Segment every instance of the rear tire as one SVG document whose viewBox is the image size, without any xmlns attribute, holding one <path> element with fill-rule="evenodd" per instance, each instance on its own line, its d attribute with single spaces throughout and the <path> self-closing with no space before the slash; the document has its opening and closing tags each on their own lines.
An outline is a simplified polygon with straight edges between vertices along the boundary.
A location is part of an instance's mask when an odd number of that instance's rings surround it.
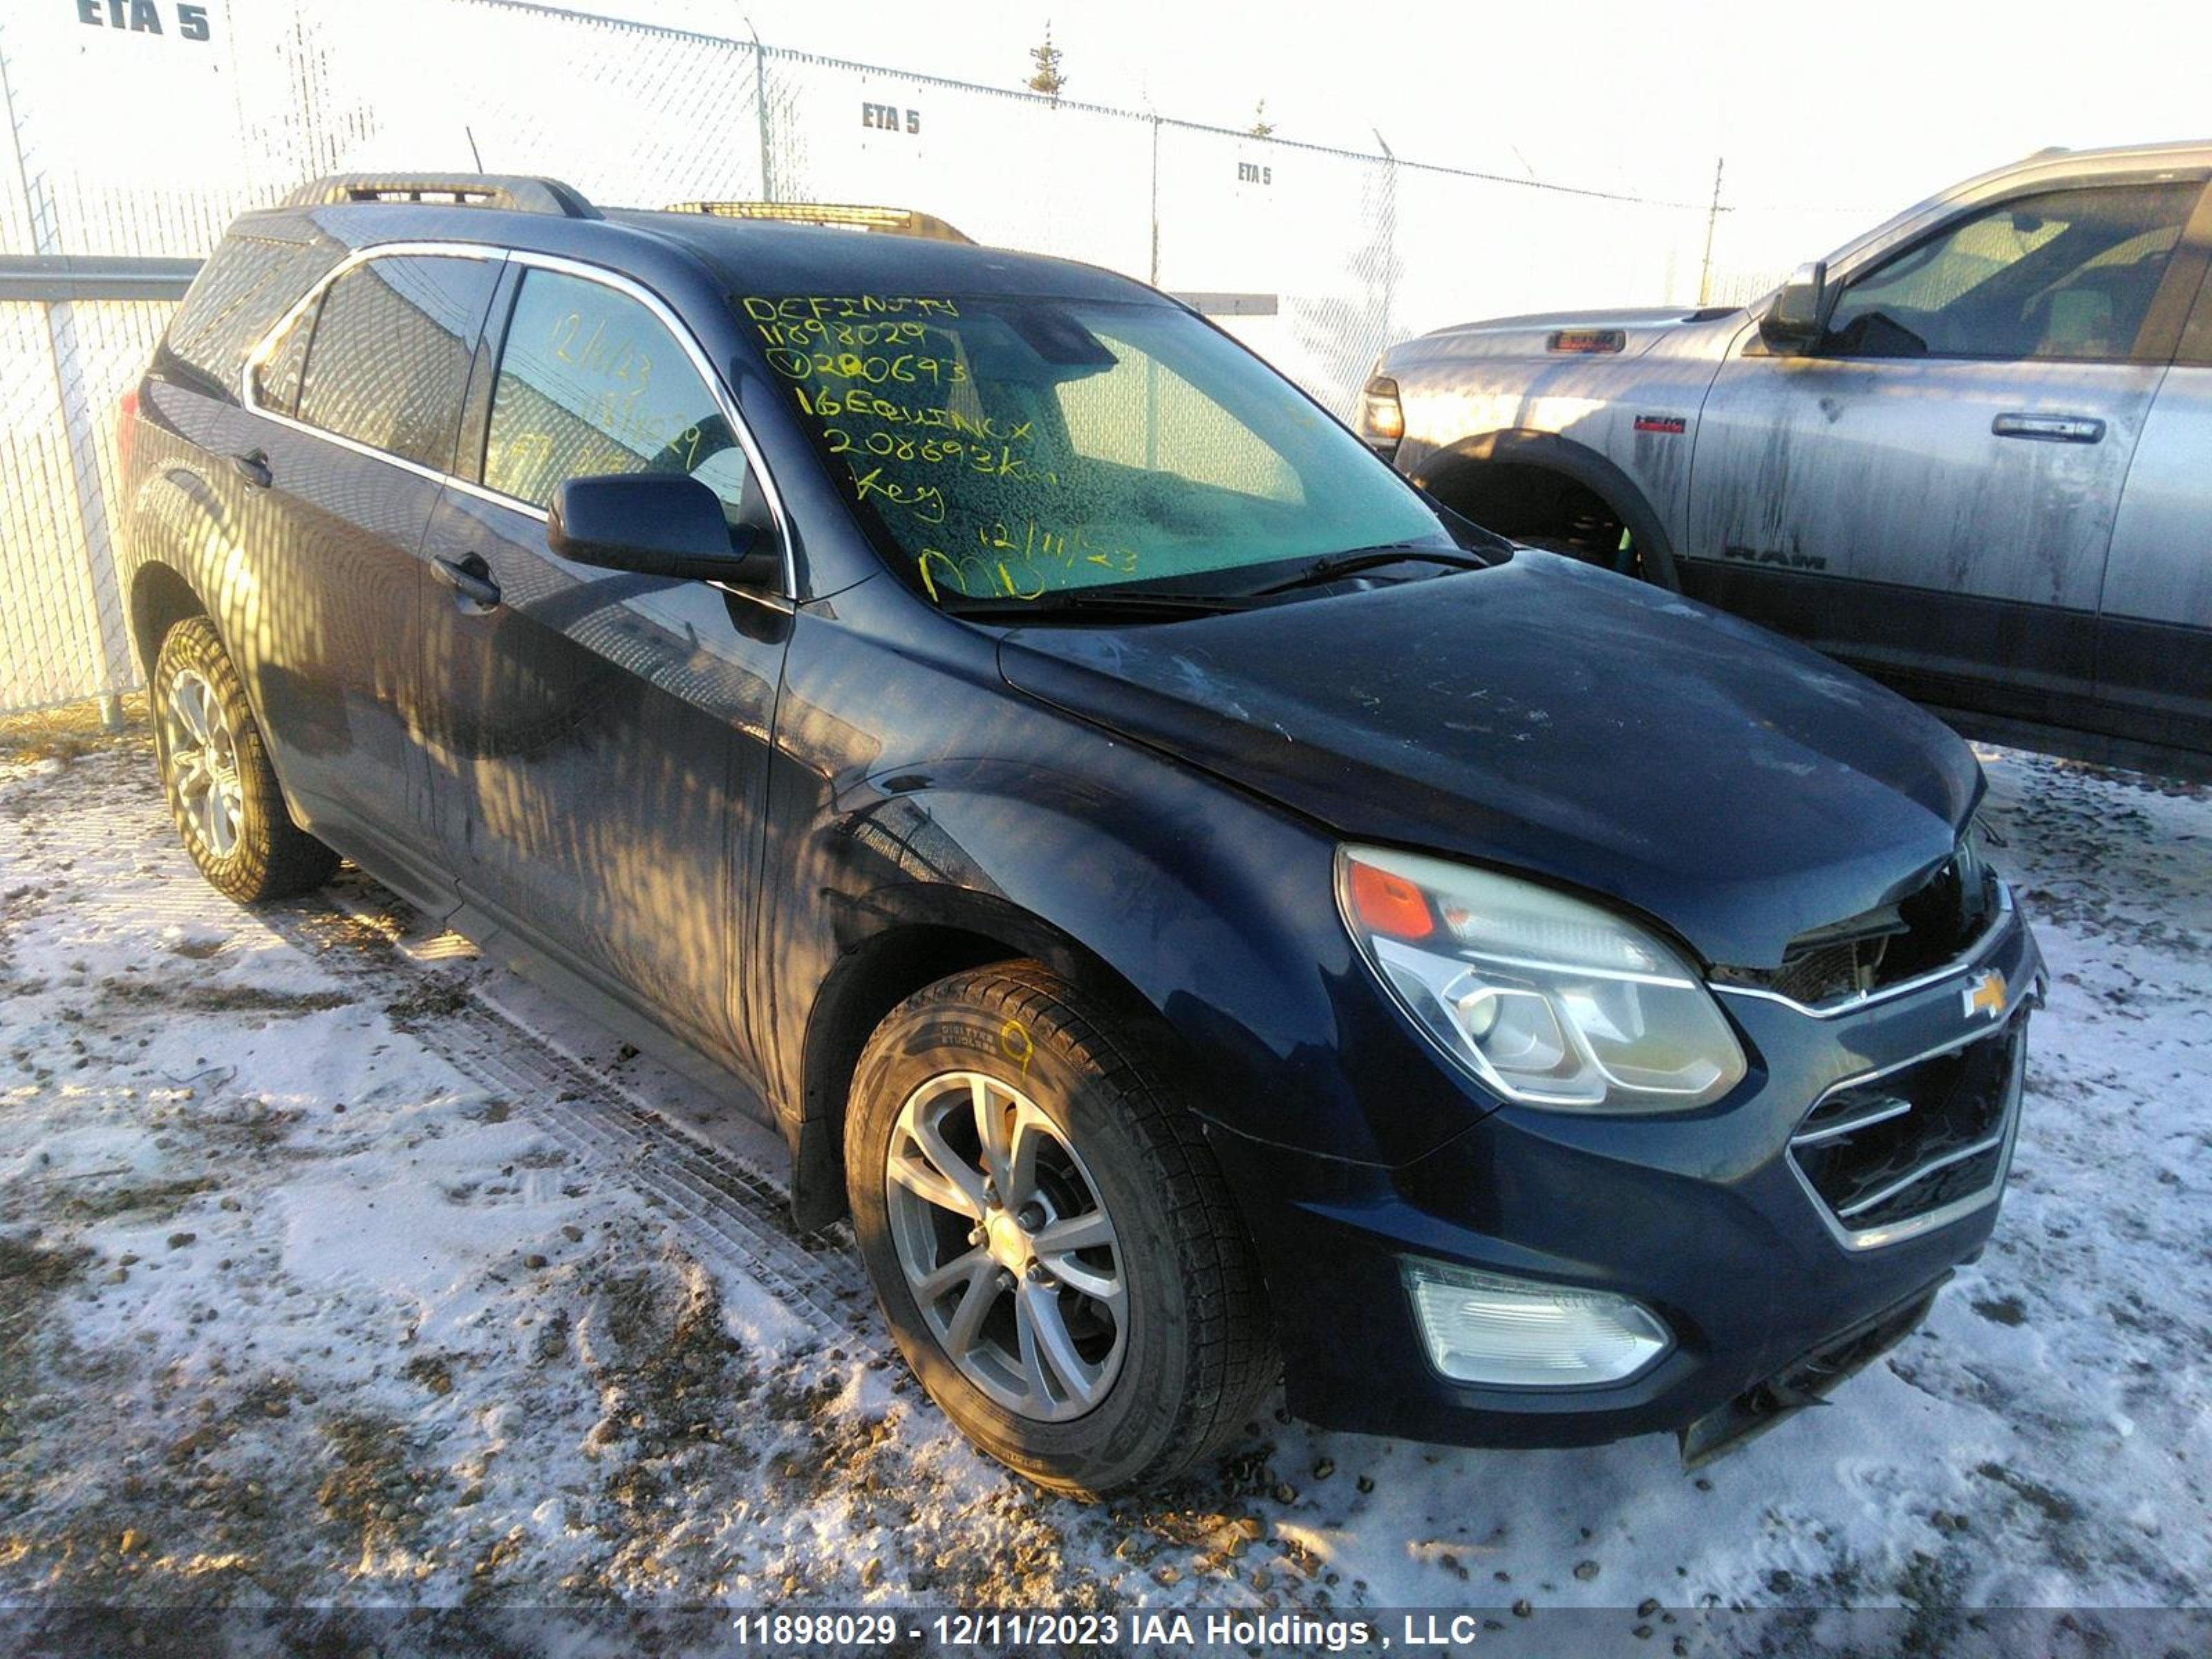
<svg viewBox="0 0 2212 1659">
<path fill-rule="evenodd" d="M 240 680 L 210 618 L 197 616 L 178 623 L 164 637 L 155 664 L 149 700 L 163 788 L 185 848 L 210 885 L 242 905 L 294 896 L 321 886 L 337 869 L 338 855 L 292 823 Z"/>
<path fill-rule="evenodd" d="M 1090 1498 L 1161 1482 L 1207 1457 L 1246 1423 L 1276 1371 L 1257 1262 L 1198 1126 L 1098 1002 L 1037 963 L 1008 963 L 949 977 L 907 1000 L 875 1031 L 856 1070 L 844 1133 L 848 1187 L 861 1251 L 895 1340 L 931 1397 L 980 1449 L 1041 1485 Z"/>
</svg>

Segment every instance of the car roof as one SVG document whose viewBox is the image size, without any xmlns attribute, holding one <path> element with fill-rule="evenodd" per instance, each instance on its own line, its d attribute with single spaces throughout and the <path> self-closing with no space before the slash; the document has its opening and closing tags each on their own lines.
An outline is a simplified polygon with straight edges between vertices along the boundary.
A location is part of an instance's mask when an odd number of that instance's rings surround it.
<svg viewBox="0 0 2212 1659">
<path fill-rule="evenodd" d="M 1869 265 L 1957 208 L 2042 187 L 2130 178 L 2148 181 L 2174 177 L 2188 180 L 2212 172 L 2212 139 L 2118 146 L 2092 149 L 2046 149 L 1953 184 L 1854 237 L 1826 256 L 1832 274 L 1846 274 Z"/>
<path fill-rule="evenodd" d="M 2033 154 L 2002 171 L 2045 161 L 2081 166 L 2084 171 L 2094 170 L 2106 162 L 2122 166 L 2141 161 L 2177 166 L 2212 165 L 2212 138 L 2128 144 L 2079 149 L 2054 147 Z"/>
<path fill-rule="evenodd" d="M 736 291 L 775 296 L 814 294 L 854 295 L 1042 295 L 1129 301 L 1160 301 L 1164 296 L 1131 279 L 1092 265 L 1018 251 L 902 235 L 768 221 L 727 218 L 699 213 L 606 210 L 606 223 L 643 230 L 688 248 L 717 270 Z"/>
<path fill-rule="evenodd" d="M 1039 296 L 1171 305 L 1176 302 L 1141 283 L 1103 268 L 1039 254 L 923 237 L 689 211 L 598 209 L 574 215 L 434 201 L 293 201 L 240 216 L 234 234 L 319 234 L 351 250 L 397 241 L 452 241 L 571 257 L 645 279 L 674 256 L 705 264 L 726 291 L 742 296 L 852 295 Z"/>
</svg>

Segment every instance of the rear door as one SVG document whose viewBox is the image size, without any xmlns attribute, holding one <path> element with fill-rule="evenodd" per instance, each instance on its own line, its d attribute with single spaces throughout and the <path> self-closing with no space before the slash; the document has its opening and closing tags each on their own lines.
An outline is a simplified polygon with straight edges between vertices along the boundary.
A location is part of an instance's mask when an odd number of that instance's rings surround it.
<svg viewBox="0 0 2212 1659">
<path fill-rule="evenodd" d="M 2204 278 L 2175 359 L 2152 406 L 2125 488 L 2108 562 L 2098 644 L 2099 695 L 2107 729 L 2123 738 L 2212 754 L 2212 274 Z M 2199 266 L 2212 264 L 2212 193 L 2209 193 L 2188 237 Z"/>
<path fill-rule="evenodd" d="M 501 268 L 499 256 L 459 248 L 374 252 L 341 265 L 264 342 L 247 367 L 244 442 L 233 471 L 253 503 L 246 565 L 258 589 L 249 604 L 266 729 L 286 783 L 319 828 L 397 874 L 436 860 L 424 767 L 416 739 L 420 723 L 420 579 L 422 542 L 456 442 L 468 372 Z"/>
<path fill-rule="evenodd" d="M 1827 335 L 1812 356 L 1774 356 L 1749 329 L 1717 376 L 1703 412 L 1693 459 L 1686 581 L 1692 590 L 1866 668 L 1928 702 L 2075 723 L 2094 694 L 2097 611 L 2120 493 L 2180 324 L 2168 269 L 2203 181 L 2165 179 L 2051 187 L 1969 208 L 1862 271 L 1844 273 Z"/>
<path fill-rule="evenodd" d="M 424 641 L 425 675 L 435 701 L 431 787 L 446 858 L 471 905 L 598 990 L 641 1009 L 716 1060 L 751 1067 L 732 1007 L 732 964 L 750 910 L 770 734 L 793 608 L 787 595 L 588 568 L 556 556 L 546 545 L 546 506 L 568 477 L 653 470 L 688 472 L 716 490 L 730 521 L 776 538 L 777 515 L 744 446 L 732 404 L 678 318 L 647 290 L 613 272 L 517 252 L 495 307 L 507 319 L 503 341 L 483 354 L 470 397 L 471 452 L 440 505 L 428 542 L 433 574 Z"/>
</svg>

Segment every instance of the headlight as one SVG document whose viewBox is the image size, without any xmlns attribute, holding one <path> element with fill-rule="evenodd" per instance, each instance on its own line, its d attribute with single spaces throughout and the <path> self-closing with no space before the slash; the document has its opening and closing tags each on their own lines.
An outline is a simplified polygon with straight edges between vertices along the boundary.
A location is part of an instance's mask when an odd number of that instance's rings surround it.
<svg viewBox="0 0 2212 1659">
<path fill-rule="evenodd" d="M 1730 1029 L 1698 975 L 1661 939 L 1604 908 L 1536 884 L 1435 859 L 1376 848 L 1345 847 L 1337 859 L 1340 906 L 1369 963 L 1445 1053 L 1497 1093 L 1525 1104 L 1587 1111 L 1689 1109 L 1717 1100 L 1745 1076 L 1746 1059 Z"/>
<path fill-rule="evenodd" d="M 1365 442 L 1386 460 L 1393 459 L 1405 432 L 1405 419 L 1395 380 L 1378 374 L 1368 380 L 1362 392 L 1358 417 L 1358 431 Z"/>
</svg>

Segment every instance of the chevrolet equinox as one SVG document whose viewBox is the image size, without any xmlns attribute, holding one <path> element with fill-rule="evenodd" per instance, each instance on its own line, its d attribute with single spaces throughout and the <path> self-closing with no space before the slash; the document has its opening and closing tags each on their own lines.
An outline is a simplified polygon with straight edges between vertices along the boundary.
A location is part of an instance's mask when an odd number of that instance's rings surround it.
<svg viewBox="0 0 2212 1659">
<path fill-rule="evenodd" d="M 123 410 L 130 615 L 151 688 L 161 773 L 185 847 L 213 884 L 243 903 L 304 893 L 347 860 L 641 1041 L 749 1096 L 788 1139 L 799 1224 L 849 1218 L 890 1331 L 932 1398 L 984 1449 L 1047 1486 L 1096 1494 L 1164 1478 L 1219 1448 L 1280 1376 L 1292 1411 L 1323 1425 L 1474 1444 L 1567 1444 L 1669 1430 L 1694 1462 L 1779 1419 L 1899 1340 L 1990 1232 L 2012 1152 L 2039 954 L 1975 826 L 1984 779 L 1970 750 L 1928 714 L 1801 647 L 1651 586 L 1495 538 L 1442 509 L 1266 365 L 1182 304 L 1107 271 L 966 243 L 774 222 L 738 204 L 605 212 L 555 180 L 410 175 L 325 179 L 238 222 L 198 278 Z"/>
</svg>

